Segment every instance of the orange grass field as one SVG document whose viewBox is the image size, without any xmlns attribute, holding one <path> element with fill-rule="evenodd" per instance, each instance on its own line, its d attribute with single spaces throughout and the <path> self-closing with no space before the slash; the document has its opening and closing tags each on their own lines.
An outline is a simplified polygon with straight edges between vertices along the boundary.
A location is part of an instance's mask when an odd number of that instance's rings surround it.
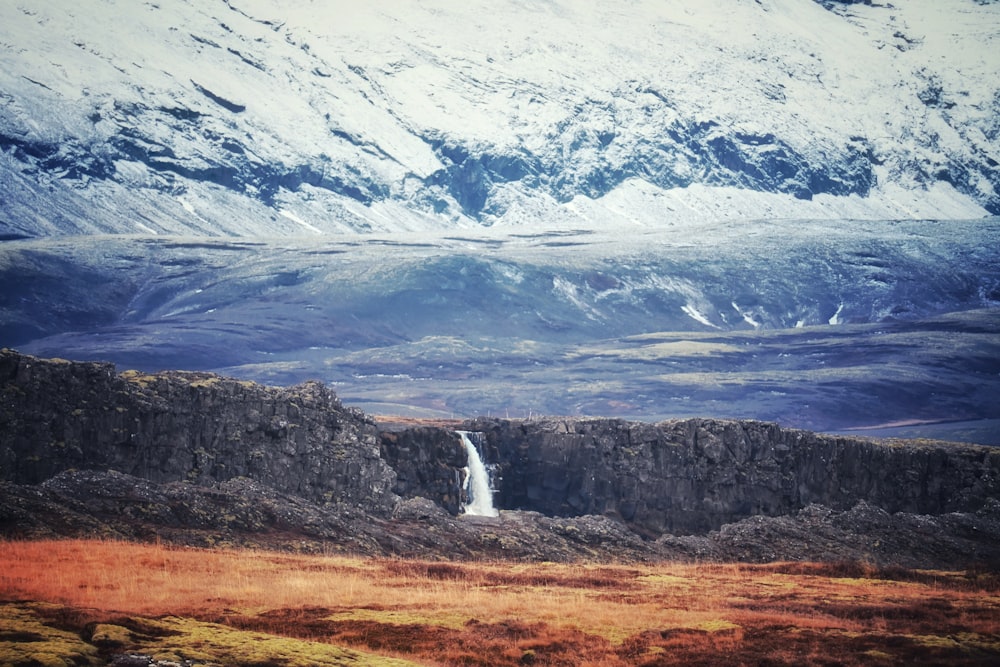
<svg viewBox="0 0 1000 667">
<path fill-rule="evenodd" d="M 137 653 L 180 664 L 261 665 L 783 665 L 1000 664 L 1000 577 L 994 572 L 949 572 L 882 569 L 861 564 L 564 564 L 508 562 L 440 562 L 302 555 L 250 550 L 209 550 L 103 541 L 0 541 L 0 665 L 103 665 L 116 654 Z"/>
</svg>

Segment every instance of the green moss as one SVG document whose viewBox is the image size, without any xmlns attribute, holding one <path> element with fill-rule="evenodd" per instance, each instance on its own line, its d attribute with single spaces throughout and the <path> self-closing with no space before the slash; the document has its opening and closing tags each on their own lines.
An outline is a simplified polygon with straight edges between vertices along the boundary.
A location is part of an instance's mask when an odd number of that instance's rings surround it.
<svg viewBox="0 0 1000 667">
<path fill-rule="evenodd" d="M 922 646 L 941 649 L 949 649 L 962 652 L 979 651 L 995 654 L 1000 652 L 1000 642 L 996 635 L 983 635 L 972 632 L 964 632 L 948 636 L 932 635 L 906 635 L 909 639 Z"/>
<path fill-rule="evenodd" d="M 329 620 L 340 621 L 346 620 L 361 621 L 371 621 L 382 624 L 397 625 L 425 625 L 460 630 L 464 629 L 470 620 L 468 615 L 461 614 L 436 613 L 431 610 L 390 610 L 358 608 L 329 616 Z"/>
<path fill-rule="evenodd" d="M 120 373 L 120 377 L 131 383 L 135 384 L 143 388 L 145 388 L 157 379 L 154 375 L 145 374 L 135 370 L 127 370 Z"/>
<path fill-rule="evenodd" d="M 961 646 L 993 653 L 1000 653 L 1000 634 L 980 634 L 972 632 L 963 632 L 955 634 L 954 638 Z"/>
<path fill-rule="evenodd" d="M 879 650 L 872 649 L 872 650 L 867 651 L 862 655 L 864 655 L 875 660 L 894 660 L 894 656 Z"/>
<path fill-rule="evenodd" d="M 32 667 L 65 667 L 76 664 L 72 659 L 64 659 L 63 657 L 46 652 L 35 652 L 27 655 L 23 662 L 13 663 L 15 665 L 21 664 L 28 665 Z"/>
<path fill-rule="evenodd" d="M 76 633 L 47 626 L 38 610 L 52 606 L 39 603 L 0 603 L 0 665 L 15 667 L 58 667 L 104 665 L 96 644 L 108 650 L 144 654 L 159 660 L 178 662 L 187 660 L 206 665 L 280 665 L 284 667 L 319 667 L 349 665 L 356 667 L 408 667 L 416 664 L 405 660 L 389 658 L 319 642 L 314 642 L 234 629 L 227 626 L 176 617 L 157 619 L 129 618 L 125 627 L 116 623 L 99 623 L 94 626 L 90 644 Z"/>
<path fill-rule="evenodd" d="M 954 649 L 960 646 L 953 638 L 936 635 L 911 635 L 910 638 L 917 643 L 923 646 L 947 649 Z"/>
<path fill-rule="evenodd" d="M 164 634 L 177 633 L 149 640 L 150 645 L 140 639 L 131 650 L 168 655 L 182 659 L 229 665 L 276 664 L 293 667 L 352 665 L 358 667 L 372 666 L 401 667 L 415 664 L 407 661 L 382 657 L 332 645 L 238 630 L 225 626 L 182 618 L 170 617 L 149 623 L 157 625 Z"/>
<path fill-rule="evenodd" d="M 740 629 L 742 627 L 725 619 L 712 619 L 714 620 L 705 621 L 696 625 L 697 629 L 712 633 L 716 632 L 731 631 Z"/>
<path fill-rule="evenodd" d="M 98 624 L 94 629 L 90 640 L 97 645 L 106 646 L 122 646 L 132 642 L 132 633 L 126 628 L 118 625 L 106 624 Z"/>
<path fill-rule="evenodd" d="M 153 652 L 150 657 L 159 662 L 167 662 L 182 663 L 184 658 L 174 653 L 160 651 L 162 652 Z"/>
<path fill-rule="evenodd" d="M 40 665 L 44 667 L 66 667 L 70 665 L 99 665 L 104 663 L 98 657 L 96 647 L 87 643 L 75 633 L 55 628 L 45 624 L 35 609 L 44 605 L 11 603 L 0 605 L 0 665 Z"/>
</svg>

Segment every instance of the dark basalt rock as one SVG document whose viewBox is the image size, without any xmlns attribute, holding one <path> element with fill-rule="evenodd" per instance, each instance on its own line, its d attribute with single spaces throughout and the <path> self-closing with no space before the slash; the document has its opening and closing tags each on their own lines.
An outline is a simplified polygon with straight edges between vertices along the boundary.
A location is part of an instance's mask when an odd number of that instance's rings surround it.
<svg viewBox="0 0 1000 667">
<path fill-rule="evenodd" d="M 400 502 L 390 518 L 376 517 L 353 508 L 311 502 L 244 478 L 205 486 L 184 482 L 154 483 L 116 472 L 66 471 L 37 487 L 0 482 L 0 534 L 7 538 L 100 537 L 111 539 L 157 540 L 199 547 L 253 547 L 317 553 L 341 552 L 358 555 L 427 558 L 510 558 L 543 561 L 570 561 L 590 559 L 630 561 L 674 559 L 761 562 L 775 561 L 853 561 L 918 568 L 997 567 L 1000 562 L 1000 502 L 991 500 L 975 513 L 953 513 L 935 516 L 888 512 L 862 502 L 844 512 L 813 504 L 790 516 L 751 517 L 704 535 L 665 535 L 655 541 L 642 538 L 620 521 L 607 516 L 551 517 L 531 511 L 503 511 L 497 519 L 454 516 L 429 499 L 413 498 Z"/>
<path fill-rule="evenodd" d="M 693 419 L 647 424 L 608 419 L 522 420 L 477 419 L 461 424 L 380 429 L 363 413 L 343 406 L 329 388 L 314 382 L 287 388 L 266 387 L 203 373 L 118 374 L 112 365 L 36 359 L 7 350 L 0 351 L 0 537 L 98 536 L 166 541 L 202 546 L 233 545 L 430 558 L 501 557 L 543 560 L 692 558 L 760 561 L 780 559 L 826 560 L 859 559 L 917 567 L 953 567 L 1000 563 L 1000 449 L 935 442 L 885 442 L 818 435 L 759 422 Z M 451 425 L 483 434 L 480 450 L 497 469 L 499 518 L 461 516 L 461 489 L 468 460 Z"/>
<path fill-rule="evenodd" d="M 776 516 L 792 514 L 813 503 L 846 510 L 863 501 L 889 512 L 928 514 L 976 511 L 990 498 L 1000 498 L 1000 449 L 935 442 L 907 443 L 827 436 L 761 422 L 690 419 L 648 424 L 606 419 L 516 421 L 479 419 L 467 428 L 484 432 L 499 461 L 503 482 L 497 498 L 500 507 L 532 510 L 559 516 L 606 514 L 619 517 L 645 535 L 704 533 L 751 516 Z"/>
<path fill-rule="evenodd" d="M 461 469 L 467 465 L 466 451 L 454 431 L 438 428 L 414 428 L 398 432 L 387 431 L 380 434 L 382 456 L 396 472 L 396 481 L 393 491 L 403 497 L 421 496 L 432 501 L 455 516 L 461 509 L 461 489 L 464 479 Z"/>
<path fill-rule="evenodd" d="M 68 469 L 114 470 L 155 482 L 188 481 L 205 485 L 243 476 L 317 502 L 343 503 L 386 515 L 398 499 L 391 491 L 396 475 L 381 457 L 375 423 L 356 410 L 345 408 L 330 390 L 316 381 L 289 388 L 271 388 L 205 373 L 117 374 L 111 364 L 42 360 L 5 350 L 0 355 L 0 480 L 36 485 Z"/>
</svg>

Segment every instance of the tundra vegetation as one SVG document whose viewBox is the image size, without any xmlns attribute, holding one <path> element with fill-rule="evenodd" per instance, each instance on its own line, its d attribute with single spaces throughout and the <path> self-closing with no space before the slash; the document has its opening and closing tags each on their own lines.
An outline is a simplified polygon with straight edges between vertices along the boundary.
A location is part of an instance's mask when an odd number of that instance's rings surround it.
<svg viewBox="0 0 1000 667">
<path fill-rule="evenodd" d="M 915 570 L 854 562 L 745 564 L 604 562 L 542 563 L 487 561 L 450 562 L 286 553 L 258 550 L 209 550 L 164 545 L 88 540 L 0 542 L 0 663 L 7 665 L 105 665 L 125 655 L 149 657 L 155 664 L 226 665 L 712 665 L 757 664 L 789 665 L 996 664 L 1000 657 L 1000 578 L 995 571 Z"/>
</svg>

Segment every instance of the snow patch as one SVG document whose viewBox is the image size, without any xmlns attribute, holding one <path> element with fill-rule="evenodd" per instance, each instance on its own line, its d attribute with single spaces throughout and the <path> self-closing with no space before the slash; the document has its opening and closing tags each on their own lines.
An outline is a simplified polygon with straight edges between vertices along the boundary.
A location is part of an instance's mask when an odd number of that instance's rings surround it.
<svg viewBox="0 0 1000 667">
<path fill-rule="evenodd" d="M 740 308 L 734 300 L 731 305 L 738 314 L 742 317 L 744 321 L 750 325 L 755 329 L 760 328 L 761 324 L 754 319 L 752 315 L 749 311 L 745 311 Z"/>
<path fill-rule="evenodd" d="M 316 234 L 322 234 L 323 231 L 303 220 L 292 212 L 286 209 L 279 210 L 280 215 L 292 221 L 306 229 Z"/>
<path fill-rule="evenodd" d="M 720 327 L 714 324 L 703 314 L 690 304 L 686 304 L 681 308 L 684 313 L 701 324 L 712 328 L 719 329 Z"/>
<path fill-rule="evenodd" d="M 837 325 L 842 323 L 840 316 L 843 311 L 845 303 L 841 302 L 838 307 L 835 313 L 829 318 L 828 323 L 831 325 Z"/>
<path fill-rule="evenodd" d="M 560 295 L 582 311 L 587 318 L 595 321 L 605 319 L 600 311 L 587 304 L 580 296 L 578 288 L 573 284 L 560 276 L 554 276 L 552 280 L 553 290 L 557 295 Z"/>
</svg>

